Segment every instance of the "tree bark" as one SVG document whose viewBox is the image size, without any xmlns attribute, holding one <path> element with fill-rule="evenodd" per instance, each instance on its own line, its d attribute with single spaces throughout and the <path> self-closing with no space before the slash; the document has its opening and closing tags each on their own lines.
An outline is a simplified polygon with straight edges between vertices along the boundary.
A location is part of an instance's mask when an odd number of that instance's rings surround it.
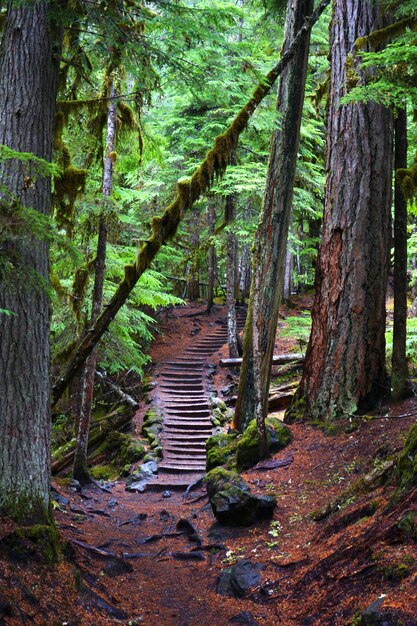
<svg viewBox="0 0 417 626">
<path fill-rule="evenodd" d="M 306 357 L 303 377 L 294 402 L 287 415 L 288 420 L 300 418 L 330 419 L 353 414 L 360 408 L 369 409 L 386 390 L 385 355 L 385 305 L 390 227 L 392 160 L 392 113 L 380 104 L 355 103 L 340 106 L 340 97 L 345 96 L 352 73 L 363 80 L 360 69 L 349 66 L 355 39 L 383 26 L 377 4 L 369 0 L 335 0 L 331 31 L 330 54 L 331 66 L 329 112 L 327 131 L 327 173 L 323 233 L 316 275 L 316 295 L 312 313 L 313 325 Z"/>
<path fill-rule="evenodd" d="M 229 358 L 236 358 L 239 356 L 237 335 L 237 323 L 235 293 L 236 281 L 237 249 L 237 240 L 233 231 L 229 228 L 227 232 L 226 248 L 227 252 L 226 261 L 226 293 L 227 315 L 228 341 Z M 226 196 L 225 207 L 225 224 L 230 227 L 236 219 L 236 193 L 231 193 Z M 236 154 L 232 153 L 230 161 L 230 165 L 236 165 Z"/>
<path fill-rule="evenodd" d="M 285 259 L 285 265 L 284 276 L 282 297 L 284 302 L 288 302 L 291 297 L 293 282 L 293 254 L 290 246 L 287 241 L 287 247 Z"/>
<path fill-rule="evenodd" d="M 74 478 L 81 482 L 88 482 L 90 478 L 88 467 L 88 442 L 92 403 L 94 394 L 94 381 L 97 362 L 97 345 L 87 357 L 85 364 L 80 417 L 78 425 L 76 448 L 72 473 Z M 101 312 L 103 297 L 106 259 L 107 237 L 108 231 L 105 214 L 100 215 L 95 270 L 95 276 L 92 300 L 91 326 L 95 323 Z M 113 184 L 113 162 L 112 154 L 115 150 L 116 120 L 116 103 L 114 86 L 111 82 L 109 90 L 109 100 L 106 133 L 106 147 L 103 165 L 103 172 L 102 195 L 106 198 L 111 196 Z"/>
<path fill-rule="evenodd" d="M 394 319 L 392 365 L 391 386 L 393 400 L 399 400 L 407 394 L 407 387 L 408 369 L 406 357 L 407 311 L 407 203 L 397 179 L 395 185 L 394 212 Z M 407 117 L 406 108 L 399 110 L 394 123 L 395 137 L 395 160 L 394 164 L 395 170 L 407 167 Z"/>
<path fill-rule="evenodd" d="M 215 270 L 216 259 L 214 242 L 211 242 L 208 250 L 208 277 L 207 300 L 207 313 L 210 313 L 213 306 L 214 294 Z M 211 239 L 213 237 L 215 228 L 215 204 L 210 198 L 207 207 L 207 213 L 208 235 Z"/>
<path fill-rule="evenodd" d="M 249 314 L 245 331 L 243 363 L 239 384 L 238 400 L 235 416 L 235 425 L 241 431 L 253 417 L 257 420 L 261 452 L 266 454 L 267 448 L 264 422 L 267 414 L 269 386 L 283 277 L 283 270 L 291 209 L 306 78 L 310 36 L 308 31 L 282 76 L 279 85 L 277 107 L 280 114 L 280 128 L 273 134 L 262 217 L 256 236 L 253 259 L 253 274 Z M 313 0 L 288 0 L 284 49 L 288 49 L 304 21 L 313 11 Z"/>
<path fill-rule="evenodd" d="M 222 173 L 226 168 L 228 159 L 235 148 L 239 137 L 256 109 L 271 89 L 276 80 L 287 66 L 304 40 L 329 4 L 331 0 L 321 0 L 312 16 L 304 22 L 292 44 L 285 52 L 279 61 L 257 86 L 252 96 L 244 107 L 239 112 L 225 132 L 217 137 L 214 147 L 207 154 L 203 162 L 194 172 L 190 179 L 177 184 L 177 194 L 173 202 L 166 207 L 162 215 L 153 221 L 153 234 L 139 249 L 134 265 L 125 266 L 125 275 L 114 295 L 88 334 L 79 345 L 73 358 L 53 385 L 53 404 L 57 402 L 77 371 L 105 332 L 117 313 L 124 304 L 141 276 L 150 265 L 164 243 L 173 237 L 185 213 L 201 195 L 209 190 L 215 173 Z"/>
<path fill-rule="evenodd" d="M 188 271 L 189 275 L 187 285 L 187 295 L 190 300 L 194 301 L 200 299 L 200 286 L 199 263 L 199 238 L 200 220 L 198 211 L 196 210 L 191 214 L 190 225 L 190 262 Z"/>
<path fill-rule="evenodd" d="M 50 217 L 51 176 L 37 175 L 33 164 L 12 158 L 0 164 L 0 228 L 3 263 L 0 271 L 10 269 L 0 279 L 0 308 L 11 312 L 11 316 L 1 313 L 0 376 L 0 513 L 27 524 L 44 524 L 50 522 L 49 501 L 50 417 L 49 400 L 50 350 L 49 346 L 50 306 L 47 290 L 49 279 L 49 247 L 46 229 L 44 238 L 37 237 L 26 229 L 19 205 Z M 22 3 L 10 0 L 0 54 L 0 143 L 16 151 L 30 153 L 51 163 L 58 66 L 63 33 L 49 18 L 50 2 Z"/>
</svg>

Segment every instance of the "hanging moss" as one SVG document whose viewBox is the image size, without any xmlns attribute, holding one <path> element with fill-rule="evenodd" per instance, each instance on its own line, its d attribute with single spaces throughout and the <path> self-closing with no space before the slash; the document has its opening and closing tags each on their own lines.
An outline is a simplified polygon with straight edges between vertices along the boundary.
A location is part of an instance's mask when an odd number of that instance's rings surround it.
<svg viewBox="0 0 417 626">
<path fill-rule="evenodd" d="M 417 193 L 417 154 L 416 154 L 413 165 L 409 168 L 401 168 L 396 171 L 396 177 L 403 194 L 405 198 L 409 201 L 413 200 Z"/>
<path fill-rule="evenodd" d="M 56 219 L 58 227 L 66 229 L 68 236 L 72 236 L 74 207 L 77 197 L 84 193 L 85 189 L 87 173 L 87 169 L 80 169 L 70 164 L 64 170 L 61 174 L 54 179 L 54 203 L 56 207 Z"/>
<path fill-rule="evenodd" d="M 137 124 L 134 113 L 133 109 L 121 100 L 119 100 L 117 104 L 117 111 L 118 115 L 117 118 L 118 124 L 121 130 L 128 130 L 132 131 L 137 128 Z"/>
<path fill-rule="evenodd" d="M 372 32 L 367 36 L 358 38 L 355 42 L 354 47 L 354 51 L 357 52 L 369 47 L 370 50 L 375 50 L 381 46 L 402 35 L 409 29 L 415 30 L 417 26 L 417 20 L 410 17 L 394 23 L 382 29 L 376 30 Z"/>
<path fill-rule="evenodd" d="M 88 286 L 90 272 L 88 266 L 84 265 L 76 270 L 73 281 L 72 288 L 72 293 L 70 302 L 72 310 L 77 320 L 80 321 L 81 315 L 82 306 L 84 301 Z"/>
</svg>

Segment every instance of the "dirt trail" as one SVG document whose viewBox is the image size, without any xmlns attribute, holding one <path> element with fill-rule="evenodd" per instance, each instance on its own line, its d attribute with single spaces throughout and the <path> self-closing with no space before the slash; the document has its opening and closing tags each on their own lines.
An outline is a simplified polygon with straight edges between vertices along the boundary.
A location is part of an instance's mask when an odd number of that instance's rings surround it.
<svg viewBox="0 0 417 626">
<path fill-rule="evenodd" d="M 36 563 L 18 564 L 0 558 L 0 612 L 3 598 L 13 605 L 14 616 L 3 618 L 3 624 L 66 624 L 75 626 L 123 624 L 154 626 L 226 626 L 233 623 L 269 626 L 348 626 L 358 624 L 357 615 L 381 596 L 380 604 L 386 615 L 394 615 L 385 622 L 390 626 L 417 626 L 417 556 L 415 542 L 379 540 L 371 548 L 353 553 L 347 548 L 361 545 L 363 534 L 377 532 L 385 517 L 395 487 L 388 485 L 347 504 L 339 515 L 318 523 L 312 520 L 311 513 L 324 505 L 394 452 L 401 449 L 406 432 L 415 419 L 417 403 L 412 399 L 388 407 L 373 419 L 363 420 L 355 431 L 328 436 L 308 425 L 298 424 L 291 426 L 293 440 L 289 447 L 274 456 L 275 460 L 293 456 L 293 462 L 285 467 L 246 472 L 243 476 L 256 493 L 277 495 L 278 504 L 273 521 L 245 529 L 223 528 L 214 521 L 203 486 L 184 499 L 182 491 L 172 491 L 171 497 L 165 499 L 161 492 L 132 493 L 125 491 L 125 481 L 118 481 L 106 492 L 95 488 L 76 493 L 64 482 L 55 483 L 56 488 L 67 499 L 55 513 L 59 530 L 70 546 L 66 558 L 56 570 L 48 570 Z M 156 371 L 165 371 L 166 362 L 195 341 L 195 335 L 204 336 L 213 330 L 213 319 L 203 318 L 168 319 L 163 334 L 152 349 Z M 238 599 L 221 596 L 216 591 L 218 576 L 223 570 L 244 557 L 261 566 L 261 582 L 246 598 Z M 407 575 L 395 581 L 388 567 L 408 563 Z M 219 389 L 227 382 L 228 372 L 221 370 L 210 381 Z M 226 354 L 223 347 L 209 363 Z M 371 513 L 362 513 L 370 503 L 374 503 Z M 140 428 L 140 411 L 135 425 Z M 417 499 L 414 495 L 413 507 L 417 510 Z"/>
</svg>

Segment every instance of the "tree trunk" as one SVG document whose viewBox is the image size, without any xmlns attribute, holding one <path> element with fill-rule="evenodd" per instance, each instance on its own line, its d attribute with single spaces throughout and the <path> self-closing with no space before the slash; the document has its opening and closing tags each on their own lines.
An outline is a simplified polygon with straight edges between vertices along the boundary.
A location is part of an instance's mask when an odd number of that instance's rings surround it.
<svg viewBox="0 0 417 626">
<path fill-rule="evenodd" d="M 290 246 L 287 241 L 287 247 L 285 259 L 285 265 L 284 276 L 282 298 L 283 296 L 283 301 L 288 302 L 291 297 L 293 282 L 293 254 Z"/>
<path fill-rule="evenodd" d="M 47 288 L 49 281 L 49 245 L 46 225 L 44 238 L 35 237 L 25 226 L 24 206 L 49 217 L 51 202 L 50 176 L 37 174 L 34 165 L 14 158 L 0 163 L 1 255 L 4 261 L 0 266 L 0 306 L 1 311 L 0 371 L 0 513 L 27 524 L 49 523 L 49 502 L 50 415 L 49 406 L 50 349 L 49 344 L 50 306 Z M 0 54 L 0 143 L 16 151 L 30 153 L 49 162 L 52 158 L 52 144 L 59 58 L 63 33 L 50 22 L 48 14 L 49 2 L 41 1 L 32 4 L 9 1 Z M 12 311 L 12 315 L 5 315 L 4 310 Z"/>
<path fill-rule="evenodd" d="M 215 271 L 216 258 L 215 251 L 215 247 L 212 241 L 209 246 L 208 255 L 208 277 L 207 300 L 207 313 L 210 313 L 213 306 L 214 293 Z M 213 200 L 209 199 L 207 207 L 207 213 L 208 235 L 211 239 L 214 235 L 216 214 L 215 216 L 215 205 Z"/>
<path fill-rule="evenodd" d="M 94 382 L 97 360 L 97 345 L 87 358 L 85 364 L 81 408 L 78 427 L 76 448 L 73 467 L 73 477 L 81 482 L 88 482 L 90 478 L 88 467 L 88 440 L 92 405 L 94 393 Z M 99 226 L 95 270 L 95 277 L 92 301 L 91 326 L 95 323 L 100 314 L 102 306 L 106 258 L 107 236 L 108 229 L 104 213 L 101 214 Z M 106 148 L 103 166 L 103 172 L 102 195 L 106 198 L 111 196 L 113 183 L 113 160 L 110 155 L 115 151 L 116 111 L 115 91 L 112 83 L 109 90 L 109 99 L 106 134 Z"/>
<path fill-rule="evenodd" d="M 308 31 L 281 77 L 277 104 L 280 115 L 280 127 L 273 135 L 263 210 L 255 241 L 250 307 L 244 341 L 244 361 L 239 382 L 238 400 L 235 417 L 235 424 L 240 431 L 250 419 L 257 418 L 262 451 L 266 452 L 266 443 L 264 421 L 267 414 L 269 385 L 283 277 L 283 270 L 291 209 L 307 69 L 310 35 Z M 289 0 L 288 5 L 284 48 L 288 48 L 306 18 L 313 10 L 313 0 Z"/>
<path fill-rule="evenodd" d="M 190 256 L 191 258 L 189 268 L 189 276 L 187 286 L 187 294 L 189 299 L 193 301 L 200 299 L 199 270 L 199 264 L 198 260 L 199 248 L 199 230 L 200 226 L 199 221 L 199 214 L 196 209 L 191 216 L 190 223 Z"/>
<path fill-rule="evenodd" d="M 173 237 L 184 215 L 202 195 L 209 190 L 215 174 L 222 174 L 226 168 L 228 158 L 236 147 L 239 137 L 256 109 L 271 89 L 276 80 L 286 68 L 313 27 L 329 4 L 331 0 L 321 0 L 312 16 L 305 21 L 290 47 L 285 52 L 279 61 L 257 86 L 251 97 L 224 132 L 216 138 L 214 146 L 207 154 L 200 166 L 195 170 L 190 179 L 178 182 L 176 196 L 172 203 L 166 207 L 161 216 L 153 220 L 153 235 L 141 245 L 137 255 L 135 264 L 125 266 L 124 270 L 125 274 L 111 300 L 88 334 L 81 342 L 66 369 L 58 377 L 53 387 L 53 405 L 58 401 L 77 371 L 85 361 L 135 287 L 140 277 L 148 268 L 164 243 Z"/>
<path fill-rule="evenodd" d="M 323 233 L 316 275 L 316 295 L 312 313 L 313 323 L 301 384 L 287 418 L 294 419 L 300 417 L 330 419 L 355 413 L 358 408 L 370 408 L 386 390 L 385 357 L 385 305 L 390 227 L 392 159 L 392 113 L 378 103 L 340 105 L 340 98 L 346 94 L 349 77 L 349 59 L 356 39 L 383 26 L 377 5 L 370 0 L 335 0 L 331 31 L 330 53 L 331 65 L 329 112 L 327 131 L 327 173 Z M 362 81 L 360 70 L 356 68 L 355 75 Z"/>
<path fill-rule="evenodd" d="M 395 209 L 394 226 L 394 319 L 392 365 L 391 386 L 393 399 L 398 400 L 405 396 L 407 392 L 408 368 L 406 358 L 407 293 L 407 202 L 396 179 L 395 184 L 395 198 L 394 205 Z M 395 122 L 395 170 L 407 167 L 407 119 L 406 108 L 399 110 Z"/>
<path fill-rule="evenodd" d="M 226 276 L 226 292 L 227 314 L 228 341 L 229 357 L 236 358 L 239 356 L 237 335 L 237 323 L 235 293 L 236 281 L 237 247 L 237 241 L 234 232 L 228 228 L 226 245 L 227 253 Z M 236 194 L 232 193 L 226 197 L 225 208 L 225 224 L 230 227 L 236 219 Z M 236 165 L 236 155 L 233 153 L 230 160 L 230 165 Z"/>
</svg>

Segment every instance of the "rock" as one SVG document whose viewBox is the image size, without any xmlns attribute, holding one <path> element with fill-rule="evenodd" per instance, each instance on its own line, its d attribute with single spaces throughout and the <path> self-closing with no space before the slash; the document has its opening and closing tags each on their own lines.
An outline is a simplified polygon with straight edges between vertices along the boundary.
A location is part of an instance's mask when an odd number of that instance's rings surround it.
<svg viewBox="0 0 417 626">
<path fill-rule="evenodd" d="M 204 561 L 205 557 L 203 553 L 199 551 L 191 552 L 183 552 L 179 551 L 177 552 L 173 552 L 172 554 L 173 558 L 175 558 L 179 560 L 183 560 Z"/>
<path fill-rule="evenodd" d="M 402 621 L 401 616 L 398 611 L 394 610 L 392 611 L 382 608 L 384 597 L 379 597 L 364 610 L 361 615 L 361 623 L 364 626 L 398 626 L 398 624 L 407 623 Z M 417 624 L 417 621 L 412 623 Z"/>
<path fill-rule="evenodd" d="M 69 505 L 69 500 L 59 493 L 55 488 L 51 486 L 51 496 L 52 500 L 63 506 Z"/>
<path fill-rule="evenodd" d="M 252 420 L 244 432 L 237 445 L 236 457 L 237 467 L 240 470 L 246 469 L 255 465 L 261 460 L 259 449 L 259 440 L 257 430 L 256 420 Z M 266 423 L 268 445 L 270 452 L 275 452 L 284 448 L 291 442 L 291 433 L 288 427 L 275 418 L 267 418 Z"/>
<path fill-rule="evenodd" d="M 229 619 L 229 623 L 234 624 L 243 624 L 247 626 L 256 626 L 256 622 L 252 615 L 249 611 L 243 611 L 233 616 Z"/>
<path fill-rule="evenodd" d="M 189 520 L 185 518 L 180 518 L 176 525 L 176 530 L 186 533 L 190 541 L 197 542 L 200 546 L 203 542 L 199 531 L 195 525 Z"/>
<path fill-rule="evenodd" d="M 132 572 L 133 568 L 131 564 L 121 559 L 117 558 L 112 558 L 107 561 L 103 569 L 106 575 L 112 578 L 119 576 L 123 574 Z"/>
<path fill-rule="evenodd" d="M 220 390 L 223 396 L 228 396 L 233 394 L 235 390 L 236 385 L 235 384 L 231 384 L 224 387 Z"/>
<path fill-rule="evenodd" d="M 254 588 L 260 585 L 261 579 L 259 572 L 262 569 L 260 565 L 255 564 L 248 560 L 242 559 L 232 566 L 226 569 L 219 575 L 217 583 L 217 593 L 221 595 L 237 598 L 243 598 L 249 594 Z"/>
<path fill-rule="evenodd" d="M 237 473 L 226 470 L 223 468 L 215 468 L 206 475 L 207 490 L 211 507 L 214 514 L 218 521 L 226 525 L 237 526 L 247 526 L 259 520 L 271 518 L 276 504 L 275 498 L 271 496 L 258 496 L 251 493 L 249 487 Z"/>
<path fill-rule="evenodd" d="M 172 495 L 171 491 L 167 490 L 165 490 L 162 495 L 163 498 L 170 498 Z"/>
<path fill-rule="evenodd" d="M 151 477 L 156 473 L 158 472 L 158 466 L 156 461 L 154 460 L 150 460 L 145 463 L 142 464 L 139 469 L 140 469 L 141 473 L 147 475 Z"/>
<path fill-rule="evenodd" d="M 226 406 L 225 402 L 216 396 L 211 398 L 211 407 L 213 408 L 217 408 L 221 411 L 223 412 L 227 410 L 227 406 Z"/>
<path fill-rule="evenodd" d="M 171 517 L 170 513 L 166 510 L 165 509 L 161 511 L 159 515 L 160 521 L 165 522 L 167 522 Z"/>
<path fill-rule="evenodd" d="M 108 502 L 108 506 L 112 508 L 116 506 L 118 504 L 117 500 L 116 500 L 113 499 Z"/>
<path fill-rule="evenodd" d="M 72 491 L 80 491 L 81 489 L 80 483 L 79 481 L 72 478 L 69 482 L 69 487 L 70 487 Z"/>
<path fill-rule="evenodd" d="M 396 525 L 398 529 L 401 533 L 406 539 L 411 539 L 415 541 L 417 540 L 417 510 L 411 510 L 404 514 Z"/>
<path fill-rule="evenodd" d="M 134 492 L 132 491 L 144 492 L 146 487 L 147 482 L 146 480 L 143 480 L 139 481 L 130 483 L 132 484 L 126 485 L 126 490 Z"/>
<path fill-rule="evenodd" d="M 219 466 L 226 465 L 231 465 L 232 467 L 237 447 L 237 433 L 226 434 L 222 433 L 221 434 L 215 435 L 209 438 L 206 442 L 206 470 L 209 471 Z"/>
</svg>

